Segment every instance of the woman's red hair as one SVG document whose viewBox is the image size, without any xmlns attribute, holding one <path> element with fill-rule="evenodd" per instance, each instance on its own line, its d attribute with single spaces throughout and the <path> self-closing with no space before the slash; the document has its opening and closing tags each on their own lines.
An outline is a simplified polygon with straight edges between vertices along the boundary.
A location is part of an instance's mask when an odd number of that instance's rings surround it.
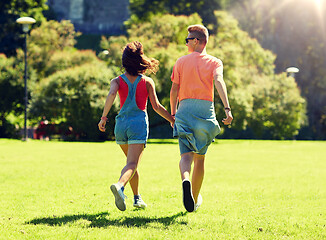
<svg viewBox="0 0 326 240">
<path fill-rule="evenodd" d="M 141 43 L 137 41 L 132 42 L 128 43 L 124 49 L 122 56 L 122 65 L 125 70 L 130 74 L 134 76 L 136 76 L 140 74 L 143 74 L 148 71 L 150 73 L 156 73 L 158 69 L 159 61 L 153 58 L 149 58 L 145 56 L 143 51 L 143 47 Z"/>
</svg>

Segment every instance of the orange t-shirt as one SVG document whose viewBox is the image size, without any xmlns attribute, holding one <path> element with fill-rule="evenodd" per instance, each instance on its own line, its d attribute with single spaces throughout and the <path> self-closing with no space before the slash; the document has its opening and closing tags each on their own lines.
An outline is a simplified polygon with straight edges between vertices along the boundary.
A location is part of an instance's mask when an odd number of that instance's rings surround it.
<svg viewBox="0 0 326 240">
<path fill-rule="evenodd" d="M 206 54 L 202 54 L 197 52 L 193 52 L 178 59 L 175 65 L 174 64 L 173 71 L 171 77 L 172 82 L 179 84 L 179 101 L 190 98 L 193 99 L 199 99 L 204 100 L 213 101 L 214 97 L 214 71 L 218 68 L 223 66 L 222 61 L 210 55 Z"/>
</svg>

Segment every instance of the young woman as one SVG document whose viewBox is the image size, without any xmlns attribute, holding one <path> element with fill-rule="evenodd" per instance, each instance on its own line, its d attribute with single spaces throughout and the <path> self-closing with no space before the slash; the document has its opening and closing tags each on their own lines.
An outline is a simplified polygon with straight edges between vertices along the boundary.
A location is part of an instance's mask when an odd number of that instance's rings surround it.
<svg viewBox="0 0 326 240">
<path fill-rule="evenodd" d="M 104 132 L 107 119 L 107 115 L 111 108 L 118 91 L 120 100 L 120 112 L 116 118 L 115 133 L 116 141 L 120 146 L 127 158 L 127 162 L 121 173 L 119 180 L 116 184 L 112 184 L 110 188 L 115 198 L 115 203 L 118 209 L 122 211 L 126 209 L 124 190 L 125 186 L 129 181 L 134 195 L 134 202 L 133 206 L 139 208 L 145 208 L 147 205 L 141 198 L 138 190 L 139 178 L 137 167 L 142 155 L 148 136 L 148 118 L 146 109 L 147 105 L 147 98 L 149 97 L 152 107 L 156 112 L 167 120 L 173 125 L 175 120 L 160 103 L 155 92 L 155 85 L 152 79 L 143 75 L 146 71 L 156 73 L 159 63 L 156 59 L 150 58 L 144 55 L 142 43 L 135 41 L 127 44 L 123 52 L 122 59 L 122 63 L 125 73 L 111 81 L 111 85 L 109 93 L 106 100 L 102 116 L 98 126 L 100 131 Z"/>
</svg>

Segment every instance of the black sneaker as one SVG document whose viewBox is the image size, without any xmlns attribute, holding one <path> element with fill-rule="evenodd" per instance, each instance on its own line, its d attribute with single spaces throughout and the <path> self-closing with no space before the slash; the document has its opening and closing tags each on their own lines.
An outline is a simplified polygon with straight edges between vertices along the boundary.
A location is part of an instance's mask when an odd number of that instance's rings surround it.
<svg viewBox="0 0 326 240">
<path fill-rule="evenodd" d="M 194 199 L 192 194 L 191 183 L 189 180 L 185 179 L 182 183 L 183 191 L 183 202 L 185 209 L 189 212 L 193 212 L 195 208 L 195 204 Z"/>
</svg>

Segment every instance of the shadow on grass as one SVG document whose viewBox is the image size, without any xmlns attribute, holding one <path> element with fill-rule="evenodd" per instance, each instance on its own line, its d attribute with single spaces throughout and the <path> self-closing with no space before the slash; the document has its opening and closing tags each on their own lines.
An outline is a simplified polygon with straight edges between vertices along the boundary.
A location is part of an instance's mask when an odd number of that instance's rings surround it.
<svg viewBox="0 0 326 240">
<path fill-rule="evenodd" d="M 51 226 L 60 226 L 65 225 L 71 223 L 77 222 L 85 227 L 91 227 L 89 228 L 95 227 L 99 228 L 109 226 L 117 226 L 136 227 L 140 227 L 148 225 L 150 223 L 161 223 L 166 227 L 173 224 L 188 224 L 184 221 L 178 222 L 175 220 L 179 217 L 184 216 L 188 213 L 186 212 L 180 212 L 171 216 L 161 217 L 142 217 L 138 216 L 134 217 L 125 217 L 123 216 L 118 218 L 112 219 L 108 218 L 110 214 L 106 212 L 95 214 L 85 214 L 67 215 L 59 217 L 54 216 L 54 217 L 41 218 L 37 218 L 30 221 L 26 222 L 26 224 L 35 224 L 33 225 L 43 224 Z"/>
</svg>

